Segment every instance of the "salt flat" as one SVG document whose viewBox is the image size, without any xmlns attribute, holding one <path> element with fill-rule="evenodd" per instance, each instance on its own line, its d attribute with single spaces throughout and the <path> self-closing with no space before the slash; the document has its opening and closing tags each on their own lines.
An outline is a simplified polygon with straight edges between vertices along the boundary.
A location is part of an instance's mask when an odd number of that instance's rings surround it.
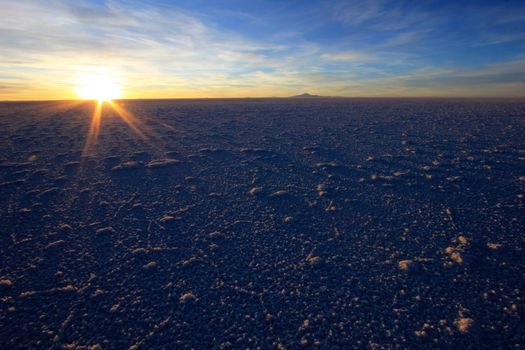
<svg viewBox="0 0 525 350">
<path fill-rule="evenodd" d="M 305 99 L 263 99 L 120 101 L 101 105 L 99 126 L 92 123 L 96 103 L 50 102 L 0 103 L 0 348 L 144 348 L 358 348 L 519 348 L 525 345 L 525 253 L 525 100 L 333 99 Z"/>
</svg>

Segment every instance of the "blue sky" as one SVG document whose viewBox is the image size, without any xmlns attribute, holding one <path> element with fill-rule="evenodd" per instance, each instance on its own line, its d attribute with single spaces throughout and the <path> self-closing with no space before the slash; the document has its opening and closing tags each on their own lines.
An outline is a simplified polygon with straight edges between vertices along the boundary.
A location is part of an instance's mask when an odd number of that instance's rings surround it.
<svg viewBox="0 0 525 350">
<path fill-rule="evenodd" d="M 307 92 L 315 94 L 342 96 L 525 96 L 525 1 L 219 1 L 74 1 L 0 0 L 0 11 L 3 17 L 0 23 L 0 99 L 30 99 L 75 98 L 74 86 L 80 75 L 92 72 L 110 75 L 122 85 L 123 96 L 128 98 L 286 96 Z"/>
</svg>

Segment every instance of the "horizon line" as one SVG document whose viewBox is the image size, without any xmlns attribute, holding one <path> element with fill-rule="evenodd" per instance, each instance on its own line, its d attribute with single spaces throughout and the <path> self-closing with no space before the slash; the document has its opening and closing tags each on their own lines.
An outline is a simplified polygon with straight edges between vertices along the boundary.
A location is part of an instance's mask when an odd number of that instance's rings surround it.
<svg viewBox="0 0 525 350">
<path fill-rule="evenodd" d="M 111 99 L 111 101 L 152 101 L 175 100 L 229 100 L 252 99 L 284 99 L 299 100 L 322 99 L 489 99 L 493 100 L 498 99 L 525 99 L 525 96 L 329 96 L 313 95 L 301 98 L 299 94 L 294 96 L 279 97 L 275 96 L 255 97 L 246 96 L 244 97 L 177 97 L 155 98 L 121 98 Z M 88 102 L 94 102 L 98 99 L 69 99 L 12 99 L 0 100 L 0 103 L 33 102 L 69 102 L 73 101 Z"/>
</svg>

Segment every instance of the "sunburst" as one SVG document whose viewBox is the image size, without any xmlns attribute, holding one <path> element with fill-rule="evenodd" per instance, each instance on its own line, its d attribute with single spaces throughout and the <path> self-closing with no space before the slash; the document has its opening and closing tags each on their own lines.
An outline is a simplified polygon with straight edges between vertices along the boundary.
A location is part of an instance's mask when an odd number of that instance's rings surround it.
<svg viewBox="0 0 525 350">
<path fill-rule="evenodd" d="M 99 102 L 108 101 L 122 97 L 122 90 L 121 85 L 116 77 L 107 72 L 98 72 L 96 73 L 85 74 L 79 77 L 77 81 L 76 92 L 81 99 L 92 100 L 98 100 Z"/>
</svg>

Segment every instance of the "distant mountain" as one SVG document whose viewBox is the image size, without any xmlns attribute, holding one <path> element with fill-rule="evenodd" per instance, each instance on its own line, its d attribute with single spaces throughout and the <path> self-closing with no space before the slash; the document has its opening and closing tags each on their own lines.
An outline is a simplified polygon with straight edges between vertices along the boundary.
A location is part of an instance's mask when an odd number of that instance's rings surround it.
<svg viewBox="0 0 525 350">
<path fill-rule="evenodd" d="M 303 94 L 289 97 L 292 98 L 314 98 L 321 97 L 323 96 L 316 95 L 312 95 L 308 93 L 303 93 Z"/>
</svg>

